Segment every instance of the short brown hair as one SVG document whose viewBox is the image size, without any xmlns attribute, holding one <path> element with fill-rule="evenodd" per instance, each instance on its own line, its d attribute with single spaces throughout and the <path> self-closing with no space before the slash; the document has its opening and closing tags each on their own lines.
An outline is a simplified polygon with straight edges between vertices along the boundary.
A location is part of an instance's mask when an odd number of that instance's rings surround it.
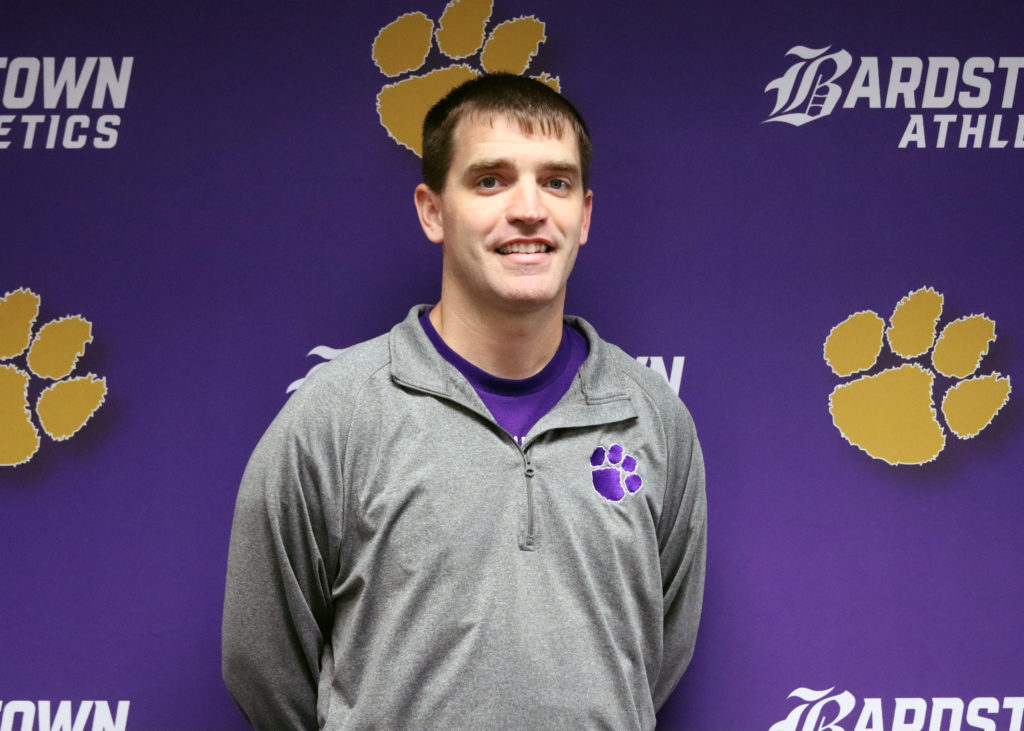
<svg viewBox="0 0 1024 731">
<path fill-rule="evenodd" d="M 483 75 L 462 84 L 454 89 L 432 107 L 426 116 L 423 124 L 422 165 L 423 180 L 435 193 L 443 190 L 454 152 L 453 147 L 454 132 L 459 122 L 470 114 L 490 112 L 503 115 L 516 122 L 524 133 L 532 134 L 536 125 L 541 133 L 561 136 L 566 122 L 571 126 L 577 141 L 583 186 L 587 190 L 592 156 L 592 145 L 587 127 L 578 111 L 565 98 L 541 81 L 511 74 L 500 73 Z"/>
</svg>

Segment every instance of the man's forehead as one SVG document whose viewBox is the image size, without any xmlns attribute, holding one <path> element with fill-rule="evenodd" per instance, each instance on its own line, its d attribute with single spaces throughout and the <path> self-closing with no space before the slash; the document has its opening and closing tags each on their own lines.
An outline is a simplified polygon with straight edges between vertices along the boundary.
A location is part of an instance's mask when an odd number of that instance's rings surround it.
<svg viewBox="0 0 1024 731">
<path fill-rule="evenodd" d="M 515 138 L 519 137 L 528 142 L 555 142 L 564 146 L 570 162 L 578 165 L 580 161 L 578 143 L 567 120 L 558 120 L 558 129 L 551 118 L 521 118 L 515 115 L 494 111 L 475 111 L 465 115 L 458 123 L 453 134 L 454 158 L 461 158 L 463 162 L 471 162 L 467 158 L 474 156 L 474 147 L 486 146 L 489 152 L 481 153 L 484 157 L 493 157 L 496 151 L 506 147 L 512 154 L 518 146 Z"/>
</svg>

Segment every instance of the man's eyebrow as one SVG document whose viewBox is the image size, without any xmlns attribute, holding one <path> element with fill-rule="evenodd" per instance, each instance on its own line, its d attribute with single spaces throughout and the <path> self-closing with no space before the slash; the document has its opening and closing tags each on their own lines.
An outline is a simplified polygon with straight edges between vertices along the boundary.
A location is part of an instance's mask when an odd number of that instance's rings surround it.
<svg viewBox="0 0 1024 731">
<path fill-rule="evenodd" d="M 477 173 L 514 167 L 512 161 L 506 158 L 488 158 L 474 161 L 466 167 L 465 174 L 470 175 Z M 581 176 L 580 166 L 570 161 L 555 160 L 544 163 L 540 166 L 542 170 L 565 173 L 570 175 Z"/>
<path fill-rule="evenodd" d="M 571 176 L 581 177 L 581 170 L 578 164 L 568 161 L 552 161 L 543 166 L 545 170 L 565 173 Z"/>
<path fill-rule="evenodd" d="M 467 166 L 466 171 L 467 174 L 512 167 L 511 161 L 505 158 L 489 158 L 474 161 Z"/>
</svg>

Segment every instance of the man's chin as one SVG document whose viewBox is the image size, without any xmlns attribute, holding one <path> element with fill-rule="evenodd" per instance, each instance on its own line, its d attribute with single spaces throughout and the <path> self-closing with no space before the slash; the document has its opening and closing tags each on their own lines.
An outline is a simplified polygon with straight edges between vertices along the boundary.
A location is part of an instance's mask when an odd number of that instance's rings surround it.
<svg viewBox="0 0 1024 731">
<path fill-rule="evenodd" d="M 548 290 L 541 290 L 531 289 L 529 290 L 521 290 L 505 293 L 499 298 L 503 308 L 507 311 L 523 314 L 533 314 L 555 308 L 561 308 L 564 304 L 564 297 L 561 293 Z"/>
</svg>

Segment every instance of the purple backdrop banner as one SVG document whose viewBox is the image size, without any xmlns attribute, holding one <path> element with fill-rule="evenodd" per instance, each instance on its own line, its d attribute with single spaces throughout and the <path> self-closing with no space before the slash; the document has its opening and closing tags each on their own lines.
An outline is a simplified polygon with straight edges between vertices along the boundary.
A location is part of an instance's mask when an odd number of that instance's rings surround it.
<svg viewBox="0 0 1024 731">
<path fill-rule="evenodd" d="M 695 731 L 1020 731 L 1024 717 L 1024 493 L 1019 475 L 1024 435 L 1014 383 L 1024 362 L 1024 6 L 1019 2 L 655 2 L 643 4 L 495 0 L 480 40 L 516 18 L 528 45 L 492 51 L 559 85 L 589 121 L 595 142 L 593 227 L 570 284 L 568 309 L 672 381 L 695 416 L 707 463 L 710 531 L 704 614 L 694 662 L 659 717 L 659 728 Z M 0 6 L 0 478 L 0 731 L 45 728 L 43 719 L 80 718 L 85 729 L 244 729 L 220 678 L 220 623 L 228 539 L 238 481 L 252 448 L 287 397 L 286 388 L 329 353 L 306 356 L 316 346 L 343 347 L 390 329 L 414 303 L 438 299 L 441 253 L 421 233 L 411 201 L 420 163 L 401 128 L 421 76 L 460 63 L 470 74 L 497 62 L 478 51 L 454 62 L 433 32 L 445 0 L 208 3 L 19 1 Z M 421 13 L 401 32 L 423 41 L 422 53 L 405 59 L 381 30 L 406 13 Z"/>
</svg>

